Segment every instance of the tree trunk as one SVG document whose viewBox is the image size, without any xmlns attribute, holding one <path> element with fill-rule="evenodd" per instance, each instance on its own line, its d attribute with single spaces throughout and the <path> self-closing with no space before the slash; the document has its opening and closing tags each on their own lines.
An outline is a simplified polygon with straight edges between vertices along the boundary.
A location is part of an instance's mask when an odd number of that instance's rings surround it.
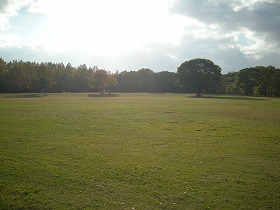
<svg viewBox="0 0 280 210">
<path fill-rule="evenodd" d="M 104 95 L 105 93 L 105 84 L 101 89 L 101 95 Z"/>
</svg>

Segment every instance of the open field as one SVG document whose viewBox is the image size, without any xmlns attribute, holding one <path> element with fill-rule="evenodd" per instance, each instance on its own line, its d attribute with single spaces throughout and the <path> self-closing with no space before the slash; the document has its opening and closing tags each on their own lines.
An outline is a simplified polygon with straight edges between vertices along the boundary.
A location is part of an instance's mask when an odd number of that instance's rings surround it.
<svg viewBox="0 0 280 210">
<path fill-rule="evenodd" d="M 117 97 L 90 97 L 86 94 L 66 94 L 50 94 L 44 98 L 34 94 L 0 94 L 0 209 L 169 209 L 280 209 L 280 99 L 272 98 L 210 96 L 203 98 L 196 98 L 183 94 L 121 94 Z"/>
</svg>

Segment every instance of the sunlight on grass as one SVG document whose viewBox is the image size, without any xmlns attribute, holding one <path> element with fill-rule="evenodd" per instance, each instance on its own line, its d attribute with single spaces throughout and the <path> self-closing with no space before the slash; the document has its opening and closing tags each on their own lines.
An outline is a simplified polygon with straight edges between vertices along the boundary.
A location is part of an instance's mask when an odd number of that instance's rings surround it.
<svg viewBox="0 0 280 210">
<path fill-rule="evenodd" d="M 90 97 L 86 94 L 50 94 L 45 97 L 15 97 L 4 93 L 0 96 L 1 166 L 1 185 L 0 209 L 154 209 L 279 209 L 280 181 L 280 150 L 279 146 L 280 114 L 280 100 L 271 98 L 233 98 L 229 99 L 217 96 L 202 98 L 195 98 L 182 94 L 118 94 L 118 97 Z"/>
</svg>

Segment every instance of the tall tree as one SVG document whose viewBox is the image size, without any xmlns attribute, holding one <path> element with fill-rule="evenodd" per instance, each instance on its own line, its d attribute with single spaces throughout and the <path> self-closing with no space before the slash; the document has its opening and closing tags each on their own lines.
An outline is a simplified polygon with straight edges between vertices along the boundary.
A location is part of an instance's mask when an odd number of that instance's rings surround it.
<svg viewBox="0 0 280 210">
<path fill-rule="evenodd" d="M 5 69 L 6 62 L 1 58 L 0 59 L 0 92 L 5 92 L 5 71 L 6 67 Z"/>
<path fill-rule="evenodd" d="M 128 72 L 129 71 L 124 71 L 116 75 L 117 81 L 118 81 L 118 85 L 117 89 L 118 91 L 129 92 L 134 92 L 139 91 L 138 84 L 137 76 L 137 72 L 136 71 L 132 71 Z"/>
<path fill-rule="evenodd" d="M 155 75 L 153 71 L 147 68 L 143 68 L 137 71 L 137 76 L 139 88 L 140 93 L 141 92 L 151 92 L 153 90 L 155 82 Z"/>
<path fill-rule="evenodd" d="M 109 92 L 110 95 L 111 93 L 112 88 L 117 86 L 118 84 L 117 80 L 116 79 L 113 75 L 109 74 L 108 75 L 107 82 L 106 83 L 106 87 Z"/>
<path fill-rule="evenodd" d="M 112 87 L 113 87 L 117 85 L 117 80 L 110 74 L 108 74 L 108 72 L 104 70 L 97 70 L 93 75 L 93 76 L 90 81 L 90 87 L 95 88 L 101 89 L 100 90 L 103 95 L 106 91 L 107 88 L 110 93 L 111 86 Z"/>
<path fill-rule="evenodd" d="M 193 59 L 185 62 L 183 63 L 178 67 L 177 76 L 178 83 L 182 86 L 187 90 L 189 90 L 193 92 L 196 92 L 197 96 L 201 96 L 202 91 L 203 92 L 213 92 L 218 89 L 221 83 L 221 68 L 217 65 L 216 65 L 211 61 L 206 59 L 196 58 L 198 59 Z"/>
<path fill-rule="evenodd" d="M 237 85 L 243 89 L 245 95 L 253 95 L 254 89 L 254 88 L 257 84 L 257 80 L 258 81 L 260 76 L 259 73 L 255 68 L 251 67 L 250 68 L 246 68 L 239 71 L 238 74 Z"/>
<path fill-rule="evenodd" d="M 38 74 L 37 81 L 37 86 L 38 90 L 42 92 L 45 96 L 45 94 L 51 86 L 55 84 L 55 77 L 54 79 L 55 73 L 52 62 L 51 64 L 50 62 L 47 63 L 41 63 L 37 68 L 37 76 Z"/>
<path fill-rule="evenodd" d="M 90 82 L 89 74 L 90 72 L 87 67 L 86 64 L 82 64 L 84 65 L 79 65 L 76 71 L 75 79 L 76 83 L 76 90 L 77 92 L 81 92 L 83 90 L 89 90 L 89 80 Z"/>
<path fill-rule="evenodd" d="M 243 90 L 245 95 L 253 95 L 272 96 L 279 95 L 280 83 L 280 74 L 279 69 L 276 69 L 272 66 L 266 66 L 268 67 L 260 66 L 255 66 L 257 67 L 253 67 L 242 69 L 237 73 L 237 75 L 236 86 L 242 89 Z"/>
<path fill-rule="evenodd" d="M 64 89 L 63 85 L 65 81 L 65 67 L 63 63 L 58 63 L 54 65 L 54 69 L 55 73 L 54 74 L 55 84 L 56 85 L 52 86 L 52 91 L 55 92 L 62 92 L 66 90 Z"/>
<path fill-rule="evenodd" d="M 166 71 L 162 71 L 162 72 L 155 73 L 155 87 L 154 85 L 155 91 L 160 92 L 174 92 L 176 89 L 175 73 Z"/>
<path fill-rule="evenodd" d="M 274 91 L 273 84 L 274 75 L 275 69 L 273 66 L 264 67 L 262 66 L 258 66 L 254 68 L 258 71 L 259 71 L 259 76 L 257 79 L 257 84 L 254 88 L 254 95 L 272 96 Z"/>
<path fill-rule="evenodd" d="M 280 96 L 280 69 L 275 69 L 273 76 L 272 74 L 272 79 L 271 83 L 273 88 L 273 95 L 278 96 Z"/>
<path fill-rule="evenodd" d="M 237 85 L 237 81 L 238 77 L 237 78 L 238 72 L 228 72 L 228 73 L 222 76 L 222 86 L 224 93 L 228 94 L 239 95 L 243 95 L 244 93 L 243 89 Z"/>
<path fill-rule="evenodd" d="M 75 68 L 69 63 L 68 63 L 65 68 L 64 78 L 63 82 L 62 87 L 64 91 L 68 91 L 72 92 L 73 91 L 75 86 L 74 83 Z"/>
</svg>

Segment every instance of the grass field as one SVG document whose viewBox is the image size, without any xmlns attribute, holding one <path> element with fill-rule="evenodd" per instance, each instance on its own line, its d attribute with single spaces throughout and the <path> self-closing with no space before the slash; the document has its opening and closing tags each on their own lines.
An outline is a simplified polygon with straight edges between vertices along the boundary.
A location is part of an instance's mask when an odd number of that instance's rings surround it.
<svg viewBox="0 0 280 210">
<path fill-rule="evenodd" d="M 44 97 L 34 94 L 0 94 L 0 209 L 172 209 L 280 209 L 280 99 L 275 98 L 212 96 L 197 98 L 183 94 L 121 94 L 117 97 L 90 97 L 86 94 L 50 94 Z"/>
</svg>

